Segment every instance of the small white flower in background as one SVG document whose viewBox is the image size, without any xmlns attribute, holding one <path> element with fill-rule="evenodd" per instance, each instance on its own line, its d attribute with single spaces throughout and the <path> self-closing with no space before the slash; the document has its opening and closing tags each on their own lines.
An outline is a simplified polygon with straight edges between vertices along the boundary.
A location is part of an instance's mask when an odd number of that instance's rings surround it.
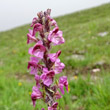
<svg viewBox="0 0 110 110">
<path fill-rule="evenodd" d="M 97 72 L 100 72 L 100 69 L 98 68 L 94 69 L 91 71 L 95 73 Z"/>
<path fill-rule="evenodd" d="M 101 37 L 102 37 L 106 36 L 108 33 L 109 32 L 101 32 L 97 34 Z"/>
</svg>

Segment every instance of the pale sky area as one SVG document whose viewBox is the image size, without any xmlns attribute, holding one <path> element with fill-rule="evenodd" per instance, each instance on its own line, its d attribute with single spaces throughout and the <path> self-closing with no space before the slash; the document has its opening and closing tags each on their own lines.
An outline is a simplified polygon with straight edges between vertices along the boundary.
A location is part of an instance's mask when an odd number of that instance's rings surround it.
<svg viewBox="0 0 110 110">
<path fill-rule="evenodd" d="M 36 13 L 40 11 L 44 11 L 48 8 L 52 9 L 52 14 L 50 15 L 54 17 L 58 16 L 74 12 L 85 9 L 93 7 L 106 3 L 110 2 L 110 0 L 0 0 L 0 31 L 3 31 L 11 29 L 15 27 L 23 25 L 29 23 L 31 23 L 32 19 L 36 16 Z"/>
</svg>

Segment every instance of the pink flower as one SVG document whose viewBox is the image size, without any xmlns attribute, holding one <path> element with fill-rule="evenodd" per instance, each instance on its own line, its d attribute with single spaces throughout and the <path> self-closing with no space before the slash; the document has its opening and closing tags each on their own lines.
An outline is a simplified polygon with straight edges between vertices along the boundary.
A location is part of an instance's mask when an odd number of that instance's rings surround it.
<svg viewBox="0 0 110 110">
<path fill-rule="evenodd" d="M 33 18 L 32 22 L 31 27 L 33 27 L 35 23 L 36 25 L 37 21 L 37 18 L 35 18 L 37 17 Z"/>
<path fill-rule="evenodd" d="M 62 71 L 63 68 L 64 70 L 65 65 L 59 61 L 61 60 L 57 58 L 55 62 L 55 63 L 54 67 L 55 65 L 54 70 L 56 74 L 63 72 Z"/>
<path fill-rule="evenodd" d="M 65 85 L 65 87 L 68 93 L 68 84 L 67 77 L 66 76 L 62 76 L 61 78 L 60 76 L 59 83 L 59 87 L 62 94 L 64 94 L 64 90 L 63 88 Z"/>
<path fill-rule="evenodd" d="M 28 69 L 32 68 L 31 69 L 30 74 L 37 74 L 38 64 L 37 64 L 39 61 L 40 60 L 35 57 L 30 57 L 30 61 L 28 63 Z"/>
<path fill-rule="evenodd" d="M 33 30 L 33 34 L 31 35 L 35 35 L 37 33 L 35 32 L 41 31 L 43 27 L 42 26 L 40 23 L 36 23 L 34 26 Z"/>
<path fill-rule="evenodd" d="M 48 107 L 48 110 L 57 110 L 58 103 L 56 102 L 50 107 Z"/>
<path fill-rule="evenodd" d="M 34 86 L 32 89 L 33 91 L 31 95 L 31 98 L 33 102 L 33 106 L 35 106 L 35 103 L 37 99 L 41 99 L 42 98 L 42 94 L 39 89 L 40 88 L 38 88 Z"/>
<path fill-rule="evenodd" d="M 58 27 L 56 27 L 51 31 L 50 32 L 48 36 L 48 40 L 50 41 L 55 45 L 59 45 L 65 42 L 65 41 L 62 35 L 62 31 L 61 30 L 60 32 Z"/>
<path fill-rule="evenodd" d="M 40 76 L 36 74 L 35 76 L 36 84 L 37 87 L 40 88 Z"/>
<path fill-rule="evenodd" d="M 50 86 L 53 82 L 53 78 L 55 74 L 56 73 L 52 70 L 48 71 L 48 69 L 47 68 L 43 68 L 43 74 L 41 74 L 40 78 L 41 78 L 43 82 L 46 86 Z"/>
<path fill-rule="evenodd" d="M 55 94 L 55 98 L 58 99 L 60 99 L 62 97 L 60 93 L 59 92 L 58 90 Z"/>
<path fill-rule="evenodd" d="M 55 62 L 58 57 L 60 56 L 61 52 L 60 50 L 55 53 L 49 54 L 48 53 L 49 60 L 50 58 L 51 62 Z"/>
<path fill-rule="evenodd" d="M 46 49 L 43 45 L 43 42 L 42 41 L 38 41 L 35 46 L 30 48 L 29 50 L 29 54 L 33 55 L 40 59 L 43 59 L 44 51 L 45 53 Z"/>
<path fill-rule="evenodd" d="M 35 36 L 32 36 L 33 32 L 34 31 L 29 29 L 29 33 L 27 35 L 27 44 L 34 42 L 37 42 L 37 40 Z"/>
<path fill-rule="evenodd" d="M 56 21 L 49 16 L 48 17 L 49 21 L 50 19 L 50 25 L 53 26 L 57 27 L 57 25 Z"/>
<path fill-rule="evenodd" d="M 65 42 L 65 41 L 62 35 L 63 34 L 62 31 L 60 31 L 57 24 L 55 20 L 50 17 L 50 15 L 51 9 L 48 9 L 44 12 L 42 12 L 42 11 L 37 14 L 38 17 L 33 18 L 31 26 L 33 29 L 34 30 L 29 30 L 29 32 L 27 35 L 27 44 L 29 44 L 33 42 L 36 43 L 33 47 L 29 48 L 29 55 L 30 53 L 32 57 L 31 57 L 29 62 L 28 63 L 28 69 L 30 69 L 30 74 L 34 74 L 36 83 L 36 87 L 35 85 L 32 89 L 32 92 L 31 97 L 33 104 L 34 107 L 36 103 L 37 98 L 38 99 L 44 98 L 42 99 L 48 106 L 48 110 L 57 110 L 58 104 L 55 100 L 59 99 L 62 97 L 61 94 L 64 94 L 64 86 L 66 89 L 68 93 L 68 84 L 67 77 L 65 76 L 59 78 L 59 83 L 55 82 L 57 81 L 55 75 L 60 73 L 64 69 L 65 65 L 62 63 L 58 57 L 60 56 L 61 52 L 60 50 L 55 53 L 50 53 L 51 49 L 51 46 L 55 45 L 59 45 Z M 38 34 L 38 38 L 36 38 L 36 33 Z M 60 89 L 61 93 L 60 93 L 58 89 Z M 44 108 L 41 108 L 41 110 L 44 110 Z"/>
</svg>

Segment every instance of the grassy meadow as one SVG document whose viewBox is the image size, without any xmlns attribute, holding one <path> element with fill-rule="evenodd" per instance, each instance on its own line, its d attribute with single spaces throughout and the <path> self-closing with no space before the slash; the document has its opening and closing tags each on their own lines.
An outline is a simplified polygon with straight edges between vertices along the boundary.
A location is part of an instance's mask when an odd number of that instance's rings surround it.
<svg viewBox="0 0 110 110">
<path fill-rule="evenodd" d="M 110 110 L 110 4 L 107 4 L 94 8 L 78 12 L 55 18 L 58 24 L 59 28 L 63 31 L 63 35 L 66 41 L 63 45 L 53 47 L 52 53 L 60 49 L 62 53 L 60 57 L 61 61 L 67 65 L 62 74 L 66 74 L 68 77 L 70 91 L 68 95 L 65 90 L 65 94 L 62 99 L 59 100 L 59 110 Z M 31 100 L 30 95 L 31 94 L 33 85 L 35 85 L 34 77 L 30 75 L 27 69 L 27 64 L 29 60 L 30 55 L 28 55 L 28 49 L 31 45 L 26 45 L 27 39 L 27 35 L 30 25 L 26 25 L 4 32 L 0 32 L 0 110 L 34 110 Z M 47 107 L 42 101 L 37 101 L 35 110 L 38 108 Z"/>
</svg>

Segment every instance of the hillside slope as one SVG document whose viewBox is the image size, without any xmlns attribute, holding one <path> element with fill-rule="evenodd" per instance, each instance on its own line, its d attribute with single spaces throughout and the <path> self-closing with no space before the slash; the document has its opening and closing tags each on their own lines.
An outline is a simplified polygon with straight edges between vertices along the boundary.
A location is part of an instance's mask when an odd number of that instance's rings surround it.
<svg viewBox="0 0 110 110">
<path fill-rule="evenodd" d="M 110 47 L 109 48 L 110 42 L 109 36 L 110 34 L 109 32 L 110 28 L 110 4 L 106 4 L 99 7 L 71 14 L 63 16 L 56 18 L 56 20 L 58 23 L 60 29 L 63 30 L 63 34 L 65 39 L 66 39 L 66 43 L 64 45 L 58 46 L 53 49 L 54 52 L 61 48 L 62 51 L 61 59 L 67 66 L 74 68 L 90 66 L 94 66 L 95 63 L 102 60 L 108 64 L 109 63 Z M 27 51 L 28 51 L 29 46 L 26 45 L 26 38 L 27 40 L 26 34 L 28 33 L 29 25 L 19 27 L 15 29 L 5 32 L 1 32 L 0 35 L 0 55 L 2 70 L 5 71 L 12 72 L 17 71 L 21 72 L 26 72 L 26 68 L 27 62 L 29 58 Z M 106 37 L 100 37 L 98 34 L 102 32 L 107 32 L 107 33 Z M 76 59 L 75 61 L 75 56 L 79 58 L 78 60 Z M 76 56 L 78 55 L 83 55 L 81 56 Z M 80 61 L 79 59 L 83 58 Z"/>
</svg>

